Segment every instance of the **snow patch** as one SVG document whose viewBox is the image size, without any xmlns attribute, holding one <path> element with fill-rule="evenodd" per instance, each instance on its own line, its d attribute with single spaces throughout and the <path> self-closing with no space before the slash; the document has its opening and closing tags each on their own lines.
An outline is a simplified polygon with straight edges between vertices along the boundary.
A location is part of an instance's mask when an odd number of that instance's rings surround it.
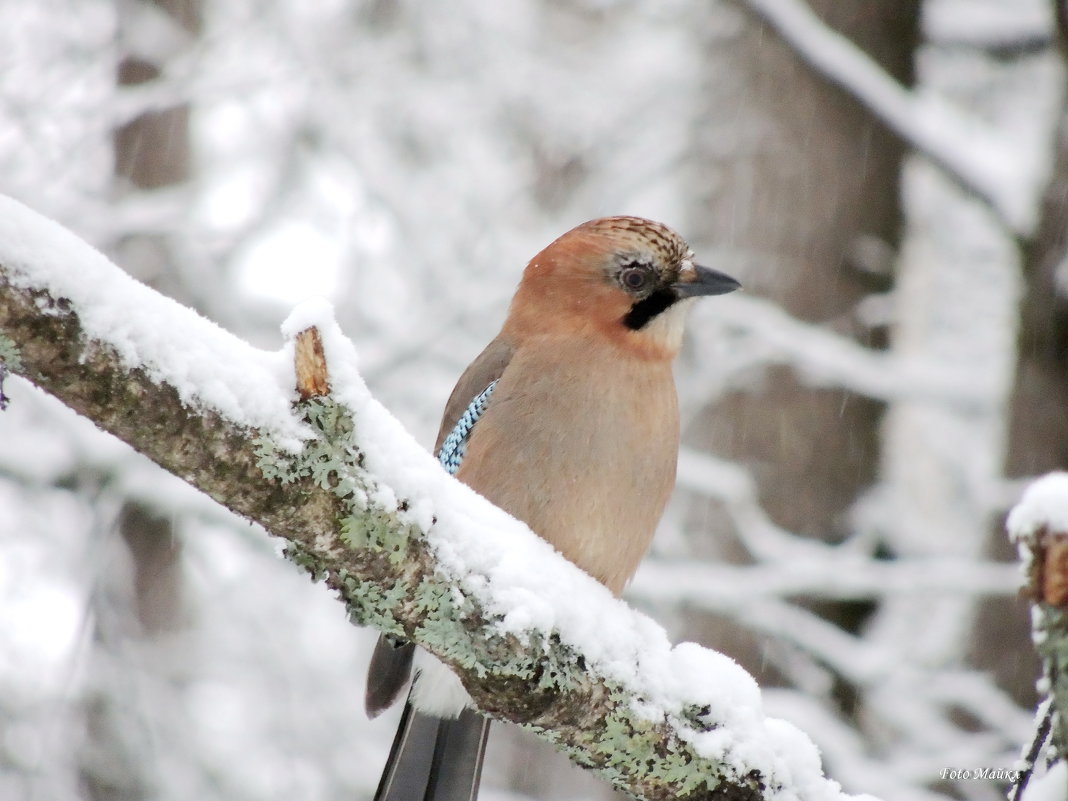
<svg viewBox="0 0 1068 801">
<path fill-rule="evenodd" d="M 1016 541 L 1030 537 L 1043 527 L 1058 532 L 1068 532 L 1068 472 L 1057 471 L 1040 478 L 1028 487 L 1020 501 L 1011 511 L 1007 520 L 1007 527 L 1012 538 Z"/>
</svg>

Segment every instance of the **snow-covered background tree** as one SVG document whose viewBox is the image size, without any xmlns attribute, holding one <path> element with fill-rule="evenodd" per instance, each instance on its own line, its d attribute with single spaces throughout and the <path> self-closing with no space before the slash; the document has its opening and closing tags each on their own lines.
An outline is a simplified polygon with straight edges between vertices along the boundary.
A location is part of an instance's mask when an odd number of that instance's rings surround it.
<svg viewBox="0 0 1068 801">
<path fill-rule="evenodd" d="M 682 638 L 732 654 L 762 682 L 766 711 L 796 722 L 822 748 L 828 773 L 849 788 L 894 799 L 999 798 L 998 782 L 947 779 L 945 768 L 1011 768 L 1030 733 L 1036 663 L 1000 522 L 1026 478 L 1064 464 L 1067 446 L 1064 69 L 1057 5 L 1039 0 L 720 1 L 518 0 L 507 4 L 273 0 L 0 0 L 0 189 L 74 229 L 135 276 L 258 345 L 275 349 L 288 308 L 312 294 L 331 297 L 375 395 L 429 446 L 452 381 L 498 328 L 524 261 L 574 223 L 605 214 L 642 214 L 678 228 L 706 262 L 740 277 L 748 293 L 698 308 L 677 372 L 685 418 L 678 493 L 629 597 Z M 0 797 L 56 799 L 369 799 L 395 723 L 362 718 L 362 680 L 373 632 L 354 629 L 330 594 L 280 559 L 266 538 L 27 384 L 10 379 L 0 425 Z M 492 743 L 484 798 L 610 798 L 610 788 L 516 731 Z"/>
</svg>

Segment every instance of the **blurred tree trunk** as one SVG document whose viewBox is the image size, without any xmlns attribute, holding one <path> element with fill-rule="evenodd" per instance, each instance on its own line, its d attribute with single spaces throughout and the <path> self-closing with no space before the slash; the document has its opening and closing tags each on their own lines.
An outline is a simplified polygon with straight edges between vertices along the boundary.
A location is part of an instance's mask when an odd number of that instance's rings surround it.
<svg viewBox="0 0 1068 801">
<path fill-rule="evenodd" d="M 821 324 L 870 346 L 883 347 L 885 332 L 859 318 L 856 305 L 868 294 L 889 288 L 889 271 L 900 230 L 899 179 L 904 145 L 854 99 L 813 72 L 763 22 L 739 13 L 739 33 L 726 36 L 711 27 L 707 38 L 707 117 L 695 138 L 696 194 L 706 201 L 686 227 L 704 238 L 699 251 L 718 250 L 736 270 L 747 289 L 773 300 L 801 320 Z M 856 498 L 873 482 L 878 462 L 877 436 L 881 405 L 843 390 L 810 388 L 789 367 L 767 369 L 708 409 L 685 436 L 689 442 L 747 466 L 758 483 L 762 504 L 776 524 L 799 534 L 835 542 L 847 534 L 848 513 Z M 817 0 L 811 4 L 824 22 L 871 56 L 902 84 L 911 86 L 919 20 L 919 0 L 881 0 L 859 4 Z M 727 534 L 732 526 L 713 504 L 701 502 L 693 510 L 692 529 L 708 535 L 693 544 L 701 556 L 729 560 L 745 559 L 743 548 Z M 716 626 L 702 630 L 700 639 L 728 650 L 759 676 L 766 662 L 749 635 Z"/>
<path fill-rule="evenodd" d="M 138 640 L 146 643 L 180 629 L 184 608 L 181 548 L 170 521 L 136 502 L 125 500 L 114 524 L 126 557 L 111 554 L 118 563 L 128 562 L 131 570 L 105 569 L 93 598 L 95 655 L 86 707 L 87 737 L 81 760 L 81 780 L 87 798 L 114 801 L 152 796 L 155 778 L 149 760 L 145 759 L 146 740 L 138 735 L 148 711 L 139 708 L 132 672 L 140 667 L 136 653 Z M 184 183 L 191 175 L 190 107 L 186 104 L 142 114 L 113 132 L 115 185 L 118 195 L 163 189 Z M 119 26 L 123 56 L 116 71 L 119 87 L 142 85 L 162 76 L 162 61 L 201 29 L 201 0 L 124 0 L 119 3 Z M 156 233 L 127 235 L 113 246 L 116 261 L 141 280 L 181 300 L 180 283 L 172 261 L 167 237 Z"/>
<path fill-rule="evenodd" d="M 903 145 L 852 98 L 814 73 L 762 23 L 746 17 L 742 33 L 727 40 L 709 36 L 707 121 L 697 133 L 695 161 L 705 203 L 688 227 L 703 236 L 710 247 L 737 252 L 747 290 L 772 299 L 801 320 L 825 325 L 874 345 L 882 339 L 855 316 L 857 302 L 873 291 L 887 288 L 889 255 L 896 245 L 901 221 L 898 192 Z M 811 389 L 786 368 L 754 378 L 754 388 L 739 390 L 708 411 L 698 433 L 711 451 L 747 464 L 759 480 L 764 506 L 777 523 L 797 533 L 834 541 L 844 533 L 843 514 L 874 477 L 879 405 L 840 391 Z M 823 0 L 812 4 L 825 22 L 869 54 L 905 86 L 913 82 L 912 58 L 917 39 L 919 1 L 884 0 L 857 5 Z M 729 142 L 730 130 L 743 132 L 744 141 Z"/>
<path fill-rule="evenodd" d="M 118 196 L 177 187 L 190 178 L 192 163 L 189 103 L 142 114 L 114 131 L 115 185 Z M 120 87 L 138 86 L 161 78 L 166 58 L 187 47 L 190 39 L 201 30 L 201 0 L 121 0 L 119 4 L 121 41 L 125 54 L 118 66 L 117 79 Z M 172 266 L 168 238 L 160 233 L 127 235 L 113 246 L 115 260 L 142 281 L 182 301 L 181 273 Z"/>
<path fill-rule="evenodd" d="M 152 740 L 144 736 L 148 721 L 155 715 L 149 704 L 161 697 L 145 690 L 155 678 L 140 674 L 151 661 L 151 650 L 154 640 L 180 630 L 184 611 L 181 548 L 174 536 L 170 520 L 135 502 L 124 500 L 117 519 L 98 518 L 100 564 L 106 565 L 97 578 L 91 601 L 94 625 L 89 689 L 85 697 L 86 736 L 81 753 L 80 778 L 86 798 L 96 801 L 132 801 L 157 795 L 156 777 L 146 751 Z M 150 673 L 160 673 L 161 684 L 182 667 L 173 651 L 165 661 L 167 668 L 153 668 Z"/>
<path fill-rule="evenodd" d="M 1052 175 L 1043 199 L 1041 218 L 1034 238 L 1024 252 L 1024 267 L 1027 290 L 1021 305 L 1019 357 L 1010 424 L 1010 448 L 1007 460 L 1007 475 L 1014 477 L 1028 477 L 1068 467 L 1068 299 L 1068 151 L 1068 98 L 1062 98 L 1061 121 L 1058 127 Z M 1063 61 L 1068 55 L 1068 9 L 1057 3 L 1058 45 Z"/>
<path fill-rule="evenodd" d="M 1068 132 L 1061 126 L 1053 179 L 1044 199 L 1042 221 L 1034 241 L 1025 252 L 1025 276 L 1028 286 L 1021 308 L 1021 329 L 1019 341 L 1019 360 L 1012 409 L 1010 449 L 1007 462 L 1007 475 L 1021 478 L 1033 476 L 1068 466 L 1068 302 L 1064 293 L 1068 286 L 1068 196 Z"/>
</svg>

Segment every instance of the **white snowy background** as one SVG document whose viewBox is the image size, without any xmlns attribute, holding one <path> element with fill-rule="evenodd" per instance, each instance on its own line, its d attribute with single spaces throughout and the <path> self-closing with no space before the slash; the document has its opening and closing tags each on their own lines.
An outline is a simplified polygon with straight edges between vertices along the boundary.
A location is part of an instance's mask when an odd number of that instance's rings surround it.
<svg viewBox="0 0 1068 801">
<path fill-rule="evenodd" d="M 735 657 L 762 682 L 766 712 L 795 722 L 821 747 L 826 771 L 848 789 L 892 799 L 1001 798 L 996 782 L 943 780 L 943 769 L 1012 768 L 1030 732 L 1036 662 L 1028 651 L 1026 610 L 997 531 L 1029 475 L 1008 469 L 1011 401 L 1019 374 L 1020 305 L 1030 279 L 1019 244 L 1041 229 L 1065 87 L 1050 5 L 1039 0 L 929 0 L 922 5 L 914 87 L 902 90 L 795 1 L 641 3 L 616 0 L 425 4 L 340 0 L 203 0 L 199 30 L 184 31 L 151 3 L 116 0 L 0 0 L 0 189 L 78 232 L 134 275 L 258 346 L 276 350 L 287 311 L 310 295 L 331 298 L 372 391 L 422 443 L 431 443 L 452 381 L 496 331 L 525 260 L 573 224 L 604 214 L 636 214 L 666 221 L 691 239 L 700 260 L 738 275 L 749 292 L 702 303 L 677 372 L 686 423 L 678 493 L 628 597 L 680 639 L 695 639 Z M 0 799 L 369 799 L 393 734 L 394 717 L 368 722 L 362 712 L 363 675 L 374 633 L 353 628 L 327 592 L 276 556 L 274 543 L 23 382 L 8 379 L 11 407 L 0 415 Z M 893 185 L 871 187 L 871 201 L 897 209 L 890 233 L 853 231 L 848 258 L 824 270 L 828 296 L 863 269 L 875 278 L 843 308 L 797 310 L 785 296 L 820 250 L 781 253 L 753 242 L 750 197 L 759 195 L 765 154 L 789 166 L 776 116 L 755 114 L 745 86 L 772 79 L 787 106 L 799 80 L 836 82 L 959 180 L 908 154 Z M 745 429 L 736 399 L 773 395 L 784 368 L 810 389 L 838 393 L 843 409 L 857 397 L 877 409 L 870 473 L 826 525 L 824 518 L 784 518 L 791 491 L 769 479 L 768 464 L 795 460 L 788 429 L 769 454 L 747 457 L 715 446 L 708 431 Z M 611 791 L 528 737 L 496 727 L 484 782 L 484 799 L 611 798 Z M 117 175 L 113 131 L 143 113 L 181 107 L 174 136 L 189 135 L 191 155 L 183 178 L 146 188 Z M 822 184 L 784 199 L 770 228 L 790 229 L 795 208 L 822 204 L 846 216 L 853 201 Z M 134 54 L 161 66 L 159 77 L 135 86 L 116 84 L 119 63 Z M 820 138 L 815 121 L 795 159 L 835 159 L 849 144 Z M 1064 798 L 1065 777 L 1054 773 L 1029 798 Z M 776 29 L 804 56 L 781 69 Z M 827 497 L 844 491 L 821 471 L 813 491 Z M 738 48 L 745 48 L 756 76 L 739 73 Z"/>
</svg>

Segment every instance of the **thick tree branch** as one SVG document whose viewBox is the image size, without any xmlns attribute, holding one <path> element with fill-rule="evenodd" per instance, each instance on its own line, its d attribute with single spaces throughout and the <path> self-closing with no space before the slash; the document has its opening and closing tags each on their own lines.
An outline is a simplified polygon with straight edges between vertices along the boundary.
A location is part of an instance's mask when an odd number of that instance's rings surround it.
<svg viewBox="0 0 1068 801">
<path fill-rule="evenodd" d="M 764 719 L 753 679 L 724 657 L 688 644 L 672 648 L 659 628 L 623 605 L 520 525 L 448 477 L 367 394 L 353 368 L 353 354 L 322 307 L 304 307 L 285 325 L 288 335 L 299 338 L 300 397 L 294 388 L 292 340 L 283 355 L 259 352 L 138 284 L 63 229 L 0 197 L 0 361 L 223 505 L 287 541 L 287 555 L 338 592 L 354 621 L 404 634 L 453 666 L 482 710 L 534 730 L 635 798 L 662 799 L 842 798 L 837 785 L 823 778 L 812 743 L 785 722 Z"/>
</svg>

